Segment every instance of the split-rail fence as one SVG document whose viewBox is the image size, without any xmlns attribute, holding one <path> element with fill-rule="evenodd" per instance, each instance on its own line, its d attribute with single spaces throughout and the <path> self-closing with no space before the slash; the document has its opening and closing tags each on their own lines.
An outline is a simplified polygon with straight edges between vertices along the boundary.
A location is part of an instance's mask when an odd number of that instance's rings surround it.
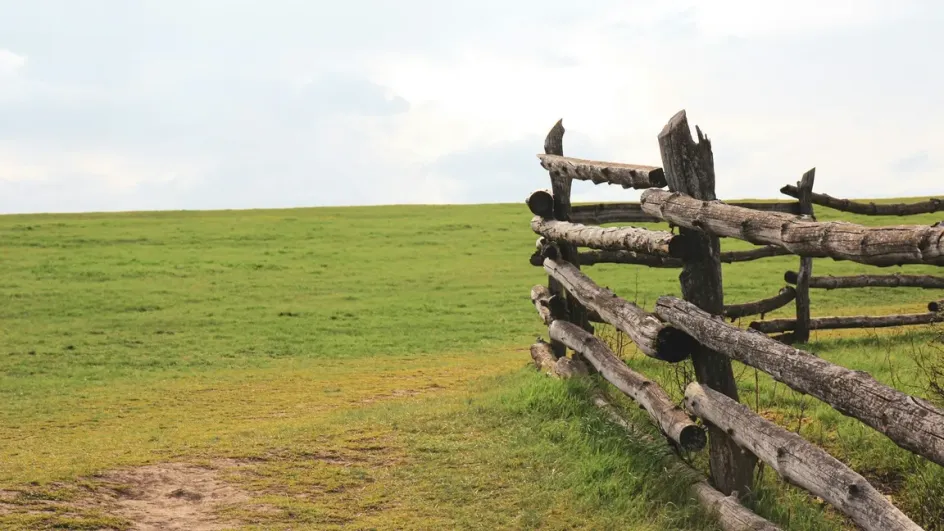
<svg viewBox="0 0 944 531">
<path fill-rule="evenodd" d="M 711 143 L 698 127 L 695 141 L 684 110 L 669 121 L 658 137 L 663 167 L 603 162 L 563 156 L 563 124 L 558 120 L 547 136 L 540 162 L 550 175 L 551 189 L 535 191 L 528 199 L 532 230 L 539 235 L 531 263 L 546 269 L 549 284 L 532 287 L 531 300 L 548 330 L 549 342 L 540 340 L 530 348 L 536 366 L 562 378 L 594 372 L 638 403 L 677 450 L 708 451 L 710 477 L 691 486 L 696 499 L 716 514 L 725 530 L 779 529 L 739 503 L 752 492 L 754 466 L 760 459 L 788 481 L 825 500 L 866 530 L 915 530 L 922 529 L 860 475 L 822 449 L 762 417 L 740 403 L 731 360 L 756 368 L 795 390 L 814 397 L 873 428 L 903 448 L 944 467 L 944 410 L 879 382 L 865 372 L 844 368 L 788 344 L 808 341 L 809 330 L 861 326 L 892 326 L 944 321 L 944 300 L 929 303 L 929 313 L 905 316 L 809 318 L 809 289 L 872 286 L 942 288 L 941 277 L 900 275 L 844 277 L 813 277 L 812 259 L 847 260 L 880 267 L 907 264 L 944 265 L 944 224 L 867 227 L 851 223 L 815 221 L 812 204 L 863 214 L 906 215 L 944 210 L 939 200 L 906 205 L 875 205 L 836 199 L 812 192 L 814 170 L 808 171 L 796 185 L 781 189 L 797 202 L 725 202 L 717 200 Z M 593 282 L 580 268 L 599 263 L 633 264 L 661 268 L 680 268 L 681 297 L 661 296 L 652 313 Z M 794 254 L 800 258 L 799 271 L 786 273 L 787 286 L 770 298 L 743 304 L 725 305 L 720 264 Z M 676 404 L 658 384 L 632 369 L 594 334 L 593 322 L 607 323 L 626 334 L 644 355 L 672 364 L 691 358 L 696 380 L 686 387 L 682 404 Z M 639 203 L 571 206 L 570 198 L 573 179 L 644 190 Z M 797 319 L 756 321 L 744 330 L 725 320 L 764 314 L 796 301 Z M 678 232 L 623 226 L 602 227 L 603 223 L 669 222 Z M 740 239 L 757 245 L 748 251 L 720 252 L 721 237 Z M 599 395 L 595 401 L 613 417 L 614 409 Z M 788 336 L 770 337 L 769 332 L 791 332 Z"/>
</svg>

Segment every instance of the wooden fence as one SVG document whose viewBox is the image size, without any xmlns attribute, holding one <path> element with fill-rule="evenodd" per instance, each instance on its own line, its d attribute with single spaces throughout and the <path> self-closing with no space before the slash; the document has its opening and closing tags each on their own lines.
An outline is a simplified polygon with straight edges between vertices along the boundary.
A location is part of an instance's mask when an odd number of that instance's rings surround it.
<svg viewBox="0 0 944 531">
<path fill-rule="evenodd" d="M 944 301 L 930 302 L 928 315 L 869 318 L 809 318 L 809 289 L 857 286 L 940 287 L 941 278 L 904 276 L 812 277 L 812 258 L 848 260 L 880 267 L 901 264 L 944 265 L 944 222 L 931 226 L 866 227 L 850 223 L 815 221 L 812 204 L 867 214 L 890 213 L 903 215 L 942 210 L 940 200 L 911 205 L 865 205 L 812 193 L 814 170 L 807 172 L 796 186 L 782 189 L 799 201 L 773 203 L 723 202 L 716 199 L 712 147 L 699 128 L 693 140 L 684 110 L 670 120 L 658 137 L 663 167 L 611 163 L 564 157 L 562 123 L 558 121 L 547 136 L 540 163 L 550 174 L 551 189 L 536 192 L 526 201 L 533 214 L 531 229 L 540 236 L 531 263 L 547 270 L 548 286 L 534 286 L 530 297 L 547 328 L 550 341 L 531 345 L 532 358 L 546 372 L 566 377 L 593 371 L 640 404 L 675 447 L 695 452 L 708 447 L 710 481 L 692 486 L 696 498 L 718 515 L 725 529 L 778 529 L 737 502 L 753 490 L 753 470 L 759 458 L 787 480 L 824 499 L 866 530 L 921 529 L 860 475 L 818 447 L 767 420 L 740 404 L 731 359 L 760 370 L 799 392 L 811 395 L 883 434 L 899 446 L 944 466 L 944 411 L 923 400 L 884 385 L 865 373 L 838 366 L 770 337 L 763 332 L 793 331 L 794 339 L 805 341 L 810 329 L 881 325 L 886 319 L 902 325 L 943 320 L 938 312 Z M 593 282 L 580 268 L 597 262 L 679 268 L 682 297 L 662 296 L 651 313 Z M 770 298 L 746 304 L 724 305 L 720 264 L 789 254 L 801 257 L 799 271 L 787 274 L 788 285 Z M 631 369 L 595 335 L 591 322 L 606 322 L 627 335 L 645 355 L 672 364 L 691 358 L 697 380 L 686 387 L 684 403 L 676 405 L 658 384 Z M 571 180 L 576 179 L 645 190 L 638 204 L 570 206 Z M 723 320 L 768 312 L 796 301 L 797 319 L 753 322 L 746 331 Z M 679 228 L 678 233 L 625 226 L 603 228 L 600 223 L 668 222 Z M 737 238 L 758 245 L 749 251 L 721 253 L 719 237 Z M 608 407 L 600 396 L 596 403 Z"/>
</svg>

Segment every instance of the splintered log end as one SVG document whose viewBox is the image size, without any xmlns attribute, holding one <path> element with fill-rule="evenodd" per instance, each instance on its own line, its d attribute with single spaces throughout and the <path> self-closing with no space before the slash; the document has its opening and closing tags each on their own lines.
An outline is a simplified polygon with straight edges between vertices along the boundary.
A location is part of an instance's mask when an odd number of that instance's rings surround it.
<svg viewBox="0 0 944 531">
<path fill-rule="evenodd" d="M 703 450 L 707 444 L 707 435 L 705 429 L 697 425 L 690 424 L 681 429 L 679 436 L 679 444 L 681 448 L 687 451 L 696 452 Z"/>
<path fill-rule="evenodd" d="M 563 156 L 563 152 L 562 141 L 565 130 L 562 124 L 562 119 L 559 119 L 551 129 L 545 139 L 544 148 L 546 154 L 553 155 Z"/>
<path fill-rule="evenodd" d="M 554 219 L 554 199 L 550 190 L 538 190 L 533 192 L 528 198 L 526 202 L 530 210 L 534 215 L 539 216 L 544 219 Z"/>
<path fill-rule="evenodd" d="M 794 271 L 787 271 L 784 275 L 785 282 L 796 285 L 798 282 L 798 273 Z"/>
<path fill-rule="evenodd" d="M 940 312 L 944 311 L 944 299 L 928 303 L 928 308 L 930 312 Z"/>
<path fill-rule="evenodd" d="M 814 167 L 809 170 L 803 174 L 799 183 L 799 188 L 804 188 L 811 189 L 814 183 L 815 175 L 816 168 Z"/>
<path fill-rule="evenodd" d="M 669 326 L 665 326 L 658 332 L 656 340 L 656 358 L 669 363 L 678 363 L 688 358 L 692 352 L 696 349 L 698 344 L 696 340 L 681 330 Z"/>
<path fill-rule="evenodd" d="M 660 133 L 659 136 L 660 138 L 672 135 L 674 131 L 682 128 L 691 139 L 691 134 L 688 126 L 686 110 L 682 109 L 675 114 L 668 122 Z"/>
<path fill-rule="evenodd" d="M 530 348 L 530 353 L 536 368 L 546 373 L 553 374 L 557 359 L 553 353 L 550 345 L 539 338 L 536 343 L 532 344 Z"/>
</svg>

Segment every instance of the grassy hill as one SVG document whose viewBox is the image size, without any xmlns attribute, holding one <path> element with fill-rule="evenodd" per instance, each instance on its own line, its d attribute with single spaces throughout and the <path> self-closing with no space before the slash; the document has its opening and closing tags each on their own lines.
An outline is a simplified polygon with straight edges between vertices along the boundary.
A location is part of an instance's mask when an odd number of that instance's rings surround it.
<svg viewBox="0 0 944 531">
<path fill-rule="evenodd" d="M 494 529 L 710 529 L 678 479 L 663 475 L 661 451 L 628 438 L 588 404 L 586 382 L 551 382 L 529 369 L 527 348 L 543 331 L 527 295 L 531 286 L 546 281 L 543 271 L 527 264 L 535 240 L 524 205 L 487 205 L 21 216 L 0 216 L 0 529 L 128 529 L 149 486 L 132 472 L 145 465 L 195 464 L 214 472 L 220 496 L 211 517 L 250 529 Z M 841 415 L 739 365 L 744 400 L 769 417 L 819 443 L 885 488 L 900 506 L 929 529 L 944 513 L 944 474 Z M 922 394 L 913 356 L 936 353 L 933 341 L 941 328 L 916 327 L 906 330 L 815 333 L 810 348 L 823 357 L 863 371 L 907 391 Z M 914 312 L 944 294 L 922 290 L 861 289 L 813 292 L 813 315 Z M 839 529 L 846 524 L 833 511 L 765 472 L 757 511 L 791 529 Z M 658 295 L 679 293 L 677 271 L 603 265 L 588 269 L 593 279 L 650 309 Z M 723 266 L 727 303 L 770 297 L 783 285 L 783 271 L 797 268 L 797 258 L 781 257 Z M 629 363 L 679 393 L 674 369 L 644 359 L 629 346 L 622 352 Z M 816 275 L 877 271 L 864 265 L 817 260 Z M 820 219 L 838 218 L 874 225 L 901 223 L 901 219 L 861 218 L 822 211 Z M 908 266 L 908 272 L 941 273 L 932 267 Z M 936 216 L 919 216 L 907 223 L 933 223 Z M 749 246 L 725 240 L 725 250 Z"/>
</svg>

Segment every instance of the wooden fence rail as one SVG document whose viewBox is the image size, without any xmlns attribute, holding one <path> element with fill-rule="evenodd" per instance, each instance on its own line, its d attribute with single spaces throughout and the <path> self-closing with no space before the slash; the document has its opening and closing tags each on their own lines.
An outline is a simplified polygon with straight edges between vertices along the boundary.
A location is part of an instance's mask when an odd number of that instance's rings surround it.
<svg viewBox="0 0 944 531">
<path fill-rule="evenodd" d="M 944 300 L 928 303 L 929 313 L 891 316 L 810 318 L 809 290 L 866 287 L 944 288 L 944 278 L 927 275 L 863 275 L 844 277 L 813 277 L 813 258 L 830 258 L 883 267 L 906 264 L 944 265 L 944 224 L 867 227 L 846 222 L 816 222 L 812 204 L 833 206 L 838 200 L 847 210 L 865 205 L 812 193 L 815 170 L 807 171 L 796 185 L 782 189 L 798 202 L 723 202 L 716 199 L 712 146 L 700 129 L 693 139 L 683 110 L 672 118 L 658 136 L 663 168 L 563 157 L 561 121 L 549 132 L 541 162 L 550 175 L 553 189 L 534 192 L 526 201 L 533 215 L 530 228 L 540 236 L 530 263 L 545 268 L 549 285 L 532 287 L 531 301 L 548 331 L 550 344 L 540 340 L 530 348 L 535 365 L 550 375 L 573 377 L 595 373 L 641 405 L 663 433 L 681 449 L 697 451 L 707 446 L 711 482 L 692 486 L 698 500 L 718 515 L 725 529 L 778 529 L 739 505 L 733 495 L 749 496 L 753 489 L 753 469 L 758 459 L 768 464 L 786 480 L 824 499 L 865 529 L 912 530 L 921 529 L 859 474 L 821 449 L 741 406 L 731 364 L 734 360 L 764 372 L 798 392 L 810 395 L 881 433 L 902 448 L 944 467 L 944 409 L 875 380 L 865 372 L 848 369 L 768 337 L 766 333 L 793 331 L 795 341 L 808 341 L 810 329 L 895 326 L 944 322 Z M 603 263 L 679 269 L 682 297 L 661 296 L 652 313 L 593 282 L 579 267 Z M 800 256 L 800 270 L 786 272 L 787 286 L 770 298 L 739 304 L 725 304 L 721 278 L 721 264 L 790 254 Z M 609 324 L 627 335 L 646 356 L 673 364 L 691 358 L 696 380 L 685 389 L 684 411 L 658 384 L 633 370 L 594 334 L 590 321 Z M 570 183 L 573 178 L 645 190 L 639 202 L 570 207 Z M 795 301 L 797 318 L 753 321 L 745 331 L 723 320 L 770 313 Z M 869 205 L 869 213 L 894 211 L 898 215 L 937 210 L 941 201 L 933 200 L 920 205 Z M 665 221 L 678 228 L 678 233 L 630 226 L 603 227 L 599 224 Z M 754 249 L 721 253 L 720 237 L 736 238 L 759 246 Z M 613 407 L 598 397 L 596 404 L 612 414 Z M 692 421 L 696 417 L 703 419 L 704 429 Z"/>
<path fill-rule="evenodd" d="M 891 204 L 862 203 L 846 199 L 838 199 L 825 194 L 813 193 L 810 200 L 815 204 L 846 212 L 864 215 L 891 216 L 902 216 L 922 214 L 944 211 L 944 202 L 936 197 L 926 201 L 908 204 L 903 203 Z M 799 197 L 799 191 L 797 187 L 792 185 L 788 185 L 781 188 L 781 193 L 794 197 Z"/>
</svg>

